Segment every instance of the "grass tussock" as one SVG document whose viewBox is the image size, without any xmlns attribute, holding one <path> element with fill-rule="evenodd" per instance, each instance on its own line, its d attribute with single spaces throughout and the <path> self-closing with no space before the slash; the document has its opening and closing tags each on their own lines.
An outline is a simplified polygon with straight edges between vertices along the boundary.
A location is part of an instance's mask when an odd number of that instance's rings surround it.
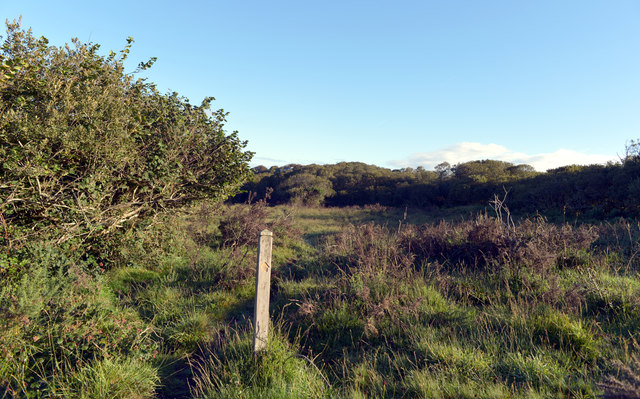
<svg viewBox="0 0 640 399">
<path fill-rule="evenodd" d="M 195 374 L 192 391 L 195 398 L 313 398 L 326 397 L 328 389 L 323 376 L 311 360 L 298 354 L 295 345 L 290 343 L 277 327 L 275 332 L 270 333 L 268 344 L 268 351 L 263 351 L 257 354 L 253 353 L 253 338 L 251 330 L 236 330 L 228 334 L 219 334 L 217 340 L 203 350 L 193 365 Z"/>
</svg>

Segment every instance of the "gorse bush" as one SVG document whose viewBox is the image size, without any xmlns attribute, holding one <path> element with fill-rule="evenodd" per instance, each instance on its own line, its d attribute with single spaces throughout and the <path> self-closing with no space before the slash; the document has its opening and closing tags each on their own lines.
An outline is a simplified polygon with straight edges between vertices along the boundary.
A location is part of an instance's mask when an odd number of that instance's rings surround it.
<svg viewBox="0 0 640 399">
<path fill-rule="evenodd" d="M 7 34 L 0 51 L 0 209 L 11 226 L 23 229 L 11 238 L 15 241 L 26 241 L 29 231 L 39 234 L 54 228 L 57 243 L 76 238 L 82 239 L 84 251 L 101 247 L 122 227 L 164 209 L 177 207 L 201 198 L 222 199 L 233 193 L 247 178 L 249 171 L 247 163 L 253 154 L 243 151 L 244 144 L 235 133 L 227 135 L 223 129 L 227 114 L 222 110 L 208 111 L 212 98 L 206 98 L 200 106 L 194 106 L 176 94 L 160 94 L 154 85 L 124 71 L 124 62 L 130 51 L 132 38 L 119 54 L 99 55 L 99 45 L 78 42 L 60 47 L 50 46 L 46 38 L 37 38 L 21 28 L 19 22 L 7 23 Z M 147 69 L 154 63 L 153 59 L 139 65 L 139 70 Z"/>
<path fill-rule="evenodd" d="M 153 218 L 169 209 L 178 209 L 202 199 L 215 208 L 248 178 L 248 162 L 252 155 L 235 133 L 227 134 L 224 129 L 227 113 L 208 109 L 213 98 L 207 98 L 197 107 L 176 93 L 164 94 L 135 74 L 152 66 L 155 58 L 141 64 L 135 73 L 125 73 L 125 65 L 133 39 L 119 52 L 101 56 L 99 45 L 77 41 L 58 47 L 50 45 L 45 37 L 37 38 L 16 21 L 7 24 L 6 34 L 0 42 L 0 278 L 4 284 L 0 290 L 0 397 L 33 397 L 146 398 L 154 396 L 160 379 L 156 357 L 170 345 L 162 342 L 200 325 L 198 317 L 185 317 L 183 329 L 167 337 L 165 325 L 158 327 L 141 312 L 120 306 L 127 299 L 107 286 L 106 266 L 130 265 L 132 281 L 155 275 L 134 265 L 166 254 L 162 236 L 152 235 L 138 244 L 129 243 L 145 231 L 154 233 Z M 186 337 L 176 343 L 187 348 L 193 339 Z"/>
</svg>

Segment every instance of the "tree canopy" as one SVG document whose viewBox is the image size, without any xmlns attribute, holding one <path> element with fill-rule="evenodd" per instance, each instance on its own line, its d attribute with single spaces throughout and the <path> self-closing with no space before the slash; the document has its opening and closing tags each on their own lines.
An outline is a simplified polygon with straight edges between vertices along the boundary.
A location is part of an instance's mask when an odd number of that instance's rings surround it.
<svg viewBox="0 0 640 399">
<path fill-rule="evenodd" d="M 254 181 L 246 184 L 243 190 L 263 193 L 270 187 L 275 189 L 271 195 L 272 202 L 279 203 L 297 200 L 294 191 L 305 192 L 304 187 L 311 188 L 316 180 L 331 188 L 322 195 L 314 197 L 317 203 L 332 206 L 341 206 L 379 204 L 389 206 L 435 207 L 468 205 L 488 206 L 496 194 L 502 196 L 508 191 L 507 206 L 513 211 L 533 214 L 539 212 L 560 217 L 573 216 L 583 216 L 599 219 L 604 217 L 637 216 L 640 212 L 640 156 L 638 141 L 630 141 L 623 162 L 604 165 L 570 165 L 550 170 L 544 173 L 537 172 L 530 165 L 491 160 L 473 161 L 451 165 L 445 162 L 437 165 L 434 171 L 408 168 L 393 170 L 356 162 L 343 162 L 332 165 L 290 165 L 268 168 L 263 166 L 253 168 Z M 233 199 L 237 201 L 244 201 L 247 194 L 242 194 Z"/>
</svg>

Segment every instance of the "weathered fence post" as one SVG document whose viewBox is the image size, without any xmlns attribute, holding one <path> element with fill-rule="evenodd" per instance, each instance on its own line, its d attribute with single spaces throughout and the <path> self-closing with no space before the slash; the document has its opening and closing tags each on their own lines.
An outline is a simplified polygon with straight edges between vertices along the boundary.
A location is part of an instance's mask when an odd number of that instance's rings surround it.
<svg viewBox="0 0 640 399">
<path fill-rule="evenodd" d="M 254 353 L 266 349 L 268 336 L 269 314 L 270 281 L 271 269 L 272 247 L 273 236 L 272 232 L 268 230 L 263 230 L 260 233 L 258 247 L 256 285 L 254 328 Z"/>
</svg>

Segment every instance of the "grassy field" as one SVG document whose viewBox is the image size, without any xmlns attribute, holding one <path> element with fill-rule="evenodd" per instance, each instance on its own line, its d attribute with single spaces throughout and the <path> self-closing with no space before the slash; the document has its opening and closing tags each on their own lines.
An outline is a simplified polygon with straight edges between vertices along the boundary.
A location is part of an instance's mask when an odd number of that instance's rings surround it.
<svg viewBox="0 0 640 399">
<path fill-rule="evenodd" d="M 640 258 L 640 224 L 622 220 L 594 225 L 552 224 L 541 218 L 513 222 L 507 214 L 497 218 L 477 208 L 424 211 L 378 207 L 356 208 L 267 207 L 259 203 L 215 209 L 203 205 L 159 220 L 142 232 L 130 233 L 119 264 L 104 266 L 91 259 L 74 259 L 51 247 L 35 248 L 29 256 L 26 275 L 2 288 L 0 384 L 7 386 L 4 397 L 165 398 L 455 398 L 640 397 Z M 257 358 L 251 353 L 256 233 L 266 226 L 275 232 L 269 350 Z"/>
</svg>

